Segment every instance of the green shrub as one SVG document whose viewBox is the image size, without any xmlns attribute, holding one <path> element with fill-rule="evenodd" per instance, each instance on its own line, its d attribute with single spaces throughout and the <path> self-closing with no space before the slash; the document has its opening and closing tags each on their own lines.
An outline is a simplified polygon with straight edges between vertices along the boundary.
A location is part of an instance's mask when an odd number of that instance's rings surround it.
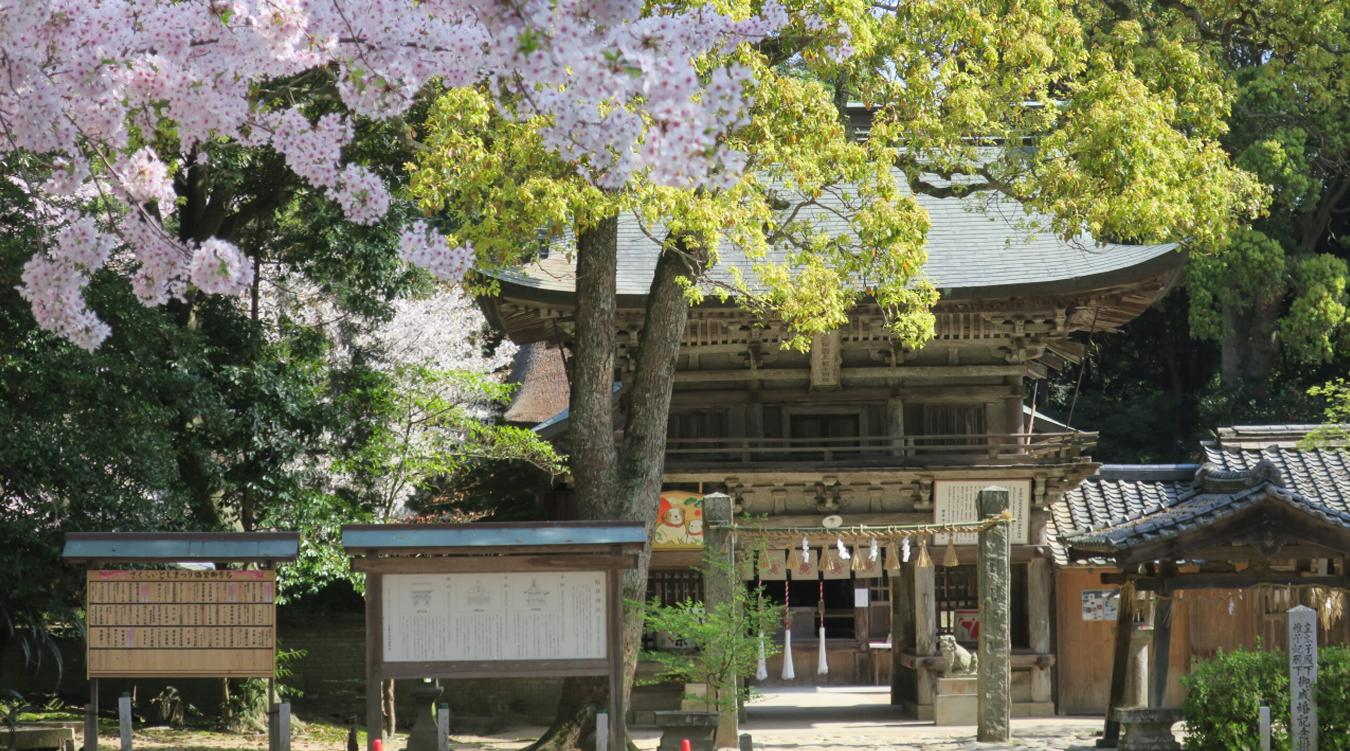
<svg viewBox="0 0 1350 751">
<path fill-rule="evenodd" d="M 1270 706 L 1272 721 L 1272 749 L 1290 748 L 1287 732 L 1290 706 L 1287 656 L 1282 652 L 1234 651 L 1197 663 L 1182 681 L 1188 692 L 1182 709 L 1187 731 L 1186 748 L 1195 751 L 1246 751 L 1259 747 L 1258 718 L 1260 706 Z M 1325 647 L 1320 652 L 1317 688 L 1318 704 L 1319 748 L 1331 751 L 1350 751 L 1350 647 Z"/>
</svg>

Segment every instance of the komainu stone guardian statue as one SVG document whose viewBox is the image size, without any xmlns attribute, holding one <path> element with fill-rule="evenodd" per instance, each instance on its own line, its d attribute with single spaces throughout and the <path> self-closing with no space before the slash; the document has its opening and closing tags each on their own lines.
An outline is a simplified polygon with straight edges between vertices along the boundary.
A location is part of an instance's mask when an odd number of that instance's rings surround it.
<svg viewBox="0 0 1350 751">
<path fill-rule="evenodd" d="M 949 677 L 963 675 L 975 675 L 978 671 L 978 657 L 960 645 L 953 635 L 941 635 L 939 639 L 939 650 L 945 661 L 945 675 Z"/>
</svg>

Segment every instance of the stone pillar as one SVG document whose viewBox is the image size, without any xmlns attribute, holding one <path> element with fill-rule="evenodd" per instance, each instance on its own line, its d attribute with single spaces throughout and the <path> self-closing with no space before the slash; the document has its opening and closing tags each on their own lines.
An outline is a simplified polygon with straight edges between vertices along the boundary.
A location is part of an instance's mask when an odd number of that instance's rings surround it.
<svg viewBox="0 0 1350 751">
<path fill-rule="evenodd" d="M 914 566 L 914 584 L 913 588 L 914 602 L 915 636 L 914 646 L 916 654 L 920 656 L 937 655 L 937 628 L 935 566 L 931 565 L 922 568 Z M 916 704 L 921 707 L 933 705 L 936 688 L 936 678 L 933 672 L 925 668 L 917 668 Z"/>
<path fill-rule="evenodd" d="M 1148 707 L 1150 641 L 1152 640 L 1152 629 L 1147 623 L 1136 623 L 1131 627 L 1130 642 L 1130 666 L 1124 705 L 1126 707 Z"/>
<path fill-rule="evenodd" d="M 1010 654 L 1011 650 L 1010 619 L 1010 525 L 1003 522 L 979 533 L 978 590 L 981 601 L 980 616 L 978 682 L 978 717 L 977 740 L 981 742 L 1006 742 L 1010 736 L 1011 694 Z M 977 502 L 981 519 L 998 517 L 1009 508 L 1009 494 L 1007 489 L 992 487 L 980 491 Z"/>
<path fill-rule="evenodd" d="M 704 571 L 705 601 L 709 610 L 719 604 L 733 602 L 734 588 L 740 584 L 736 581 L 735 550 L 734 541 L 730 529 L 733 517 L 731 496 L 721 493 L 712 493 L 704 496 L 703 501 L 705 552 L 707 558 Z M 719 701 L 720 720 L 715 737 L 717 748 L 736 748 L 738 743 L 738 720 L 735 708 L 723 709 Z"/>
<path fill-rule="evenodd" d="M 1046 557 L 1034 557 L 1028 563 L 1028 608 L 1030 647 L 1033 652 L 1039 655 L 1050 655 L 1052 651 L 1051 638 L 1051 618 L 1054 611 L 1052 594 L 1053 588 L 1052 561 Z M 1040 704 L 1049 704 L 1052 700 L 1052 667 L 1047 665 L 1034 667 L 1031 674 L 1031 701 Z"/>
</svg>

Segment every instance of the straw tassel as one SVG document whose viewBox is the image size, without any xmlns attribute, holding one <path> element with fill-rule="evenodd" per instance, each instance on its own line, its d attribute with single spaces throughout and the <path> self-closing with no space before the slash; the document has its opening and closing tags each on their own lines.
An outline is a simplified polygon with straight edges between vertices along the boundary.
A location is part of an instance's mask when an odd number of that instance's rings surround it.
<svg viewBox="0 0 1350 751">
<path fill-rule="evenodd" d="M 933 564 L 932 560 L 928 553 L 926 540 L 920 540 L 920 549 L 918 558 L 916 562 L 916 567 L 922 569 L 927 568 L 931 568 Z"/>
<path fill-rule="evenodd" d="M 959 560 L 954 542 L 955 535 L 948 535 L 948 541 L 943 561 L 944 567 L 955 567 L 959 565 Z"/>
<path fill-rule="evenodd" d="M 758 656 L 757 667 L 755 675 L 756 680 L 761 681 L 767 680 L 768 676 L 766 657 L 765 638 L 762 630 L 758 637 Z"/>
<path fill-rule="evenodd" d="M 898 571 L 901 569 L 900 560 L 900 554 L 896 544 L 892 542 L 887 545 L 885 555 L 884 569 L 888 571 Z"/>
<path fill-rule="evenodd" d="M 860 545 L 855 544 L 852 555 L 851 570 L 857 572 L 866 570 L 867 566 L 863 556 L 862 550 Z"/>
</svg>

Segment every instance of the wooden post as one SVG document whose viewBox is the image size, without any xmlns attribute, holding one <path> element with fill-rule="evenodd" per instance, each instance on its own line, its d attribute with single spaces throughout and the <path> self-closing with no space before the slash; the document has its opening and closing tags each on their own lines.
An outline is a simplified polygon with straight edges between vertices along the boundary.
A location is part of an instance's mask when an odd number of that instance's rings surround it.
<svg viewBox="0 0 1350 751">
<path fill-rule="evenodd" d="M 375 742 L 382 739 L 383 731 L 383 719 L 381 707 L 383 676 L 381 671 L 382 653 L 382 635 L 379 630 L 382 619 L 382 584 L 383 574 L 371 572 L 366 575 L 366 627 L 365 631 L 366 647 L 366 697 L 367 751 L 375 751 Z"/>
<path fill-rule="evenodd" d="M 703 496 L 705 551 L 708 558 L 704 573 L 705 594 L 706 606 L 710 609 L 722 604 L 735 603 L 733 587 L 738 586 L 736 578 L 734 541 L 729 527 L 732 522 L 732 497 L 723 493 L 713 493 Z M 736 707 L 726 708 L 722 697 L 713 697 L 717 700 L 720 717 L 715 740 L 717 748 L 735 748 L 739 734 Z"/>
<path fill-rule="evenodd" d="M 1135 601 L 1134 587 L 1128 583 L 1120 588 L 1112 668 L 1103 736 L 1098 742 L 1098 747 L 1115 748 L 1118 744 L 1120 732 L 1120 724 L 1115 715 L 1115 710 L 1123 706 L 1128 675 L 1128 667 Z"/>
<path fill-rule="evenodd" d="M 913 674 L 901 665 L 903 652 L 915 648 L 914 626 L 914 599 L 912 594 L 914 570 L 913 565 L 906 565 L 902 569 L 889 572 L 889 584 L 891 591 L 891 704 L 898 706 L 916 699 L 916 687 Z"/>
<path fill-rule="evenodd" d="M 622 573 L 617 570 L 611 570 L 606 573 L 608 588 L 607 607 L 609 674 L 609 683 L 610 747 L 616 749 L 626 749 L 626 729 L 624 699 L 624 668 L 625 656 L 623 638 L 623 618 L 624 604 L 622 596 Z"/>
<path fill-rule="evenodd" d="M 132 751 L 132 714 L 131 697 L 129 693 L 123 693 L 118 700 L 118 709 L 120 744 L 121 751 Z"/>
<path fill-rule="evenodd" d="M 98 707 L 99 679 L 90 679 L 90 699 L 86 707 L 84 726 L 84 751 L 98 751 Z"/>
<path fill-rule="evenodd" d="M 1171 577 L 1176 574 L 1177 568 L 1173 562 L 1163 562 L 1159 573 L 1162 578 L 1155 602 L 1153 639 L 1151 647 L 1153 664 L 1150 673 L 1151 686 L 1149 700 L 1150 708 L 1162 708 L 1165 704 L 1168 685 L 1170 658 L 1170 640 L 1171 634 L 1174 591 L 1171 586 Z"/>
<path fill-rule="evenodd" d="M 937 654 L 937 623 L 935 567 L 931 565 L 923 567 L 913 566 L 914 576 L 913 597 L 914 595 L 915 653 L 920 656 L 929 656 Z M 932 707 L 936 692 L 936 678 L 933 672 L 925 668 L 916 668 L 917 678 L 916 705 Z"/>
<path fill-rule="evenodd" d="M 1011 581 L 1010 558 L 1010 524 L 999 523 L 979 532 L 978 591 L 981 599 L 979 640 L 977 740 L 981 742 L 1006 742 L 1010 736 L 1011 696 L 1011 672 L 1010 601 Z M 981 490 L 976 501 L 982 519 L 1000 518 L 1008 508 L 1008 489 L 992 487 Z"/>
<path fill-rule="evenodd" d="M 1035 557 L 1028 562 L 1028 609 L 1030 646 L 1032 651 L 1039 655 L 1051 654 L 1051 625 L 1053 581 L 1052 566 L 1049 558 Z M 1052 673 L 1050 667 L 1034 667 L 1031 674 L 1031 700 L 1037 703 L 1048 703 L 1052 701 Z M 1021 405 L 1018 401 L 1019 415 Z"/>
<path fill-rule="evenodd" d="M 268 736 L 268 751 L 280 751 L 278 711 L 274 678 L 268 678 L 267 732 Z"/>
</svg>

